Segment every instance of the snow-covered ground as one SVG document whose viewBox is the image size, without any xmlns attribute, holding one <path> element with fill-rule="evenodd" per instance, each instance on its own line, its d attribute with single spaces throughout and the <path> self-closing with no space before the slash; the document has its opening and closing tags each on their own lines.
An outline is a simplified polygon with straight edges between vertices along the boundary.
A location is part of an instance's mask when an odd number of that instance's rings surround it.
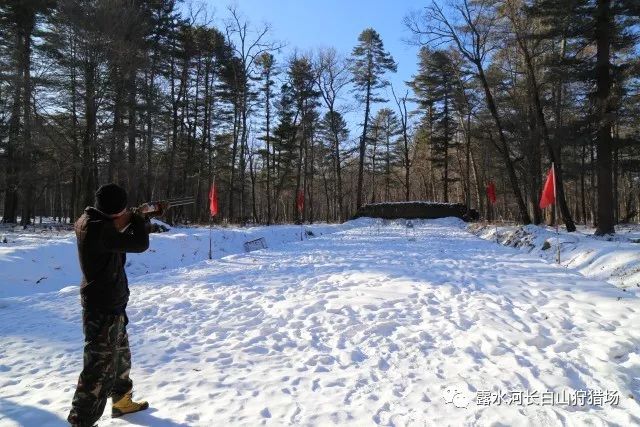
<svg viewBox="0 0 640 427">
<path fill-rule="evenodd" d="M 67 225 L 66 230 L 47 229 L 39 227 L 25 231 L 21 227 L 9 228 L 0 228 L 0 242 L 7 241 L 0 244 L 0 297 L 29 295 L 38 292 L 48 292 L 79 284 L 81 275 L 77 258 L 76 236 Z M 145 253 L 128 255 L 127 270 L 129 277 L 184 267 L 209 258 L 209 228 L 173 228 L 167 233 L 151 234 L 150 249 Z M 216 259 L 232 254 L 244 252 L 244 242 L 263 237 L 268 248 L 277 247 L 288 242 L 300 240 L 302 233 L 304 238 L 309 238 L 308 232 L 315 236 L 344 229 L 345 225 L 325 224 L 304 225 L 304 234 L 300 225 L 284 225 L 237 228 L 214 227 L 212 233 L 212 258 Z"/>
<path fill-rule="evenodd" d="M 612 284 L 640 296 L 640 225 L 621 225 L 616 227 L 616 236 L 594 236 L 594 229 L 581 227 L 576 232 L 570 233 L 560 229 L 558 234 L 552 227 L 529 225 L 525 226 L 484 224 L 472 224 L 469 229 L 475 234 L 487 240 L 496 241 L 496 231 L 499 243 L 526 251 L 542 257 L 550 262 L 557 262 L 557 249 L 560 244 L 560 262 L 562 266 L 576 270 L 585 276 L 607 281 Z"/>
<path fill-rule="evenodd" d="M 634 295 L 529 254 L 481 239 L 467 232 L 463 223 L 451 219 L 414 222 L 412 231 L 396 221 L 386 225 L 363 218 L 336 232 L 302 242 L 294 241 L 265 250 L 233 255 L 180 268 L 142 275 L 131 280 L 130 335 L 136 396 L 150 400 L 151 410 L 119 419 L 102 418 L 100 426 L 144 425 L 149 426 L 368 425 L 411 426 L 479 425 L 483 426 L 640 425 L 640 300 Z M 66 288 L 56 292 L 0 299 L 0 426 L 64 426 L 81 363 L 82 336 L 77 288 Z"/>
</svg>

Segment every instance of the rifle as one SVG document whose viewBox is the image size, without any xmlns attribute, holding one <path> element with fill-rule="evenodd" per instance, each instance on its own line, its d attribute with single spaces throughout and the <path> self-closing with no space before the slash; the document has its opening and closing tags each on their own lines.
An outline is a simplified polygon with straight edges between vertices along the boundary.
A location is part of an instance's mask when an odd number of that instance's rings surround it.
<svg viewBox="0 0 640 427">
<path fill-rule="evenodd" d="M 167 200 L 155 201 L 144 203 L 138 207 L 133 209 L 134 212 L 139 214 L 145 217 L 152 217 L 164 215 L 169 208 L 173 207 L 186 205 L 195 203 L 195 198 L 191 197 L 183 197 L 179 198 Z"/>
</svg>

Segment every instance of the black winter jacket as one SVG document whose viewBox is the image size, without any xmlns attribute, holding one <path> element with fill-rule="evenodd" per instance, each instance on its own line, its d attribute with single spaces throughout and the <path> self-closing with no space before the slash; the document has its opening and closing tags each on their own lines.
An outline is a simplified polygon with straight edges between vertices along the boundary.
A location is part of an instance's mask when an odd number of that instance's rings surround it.
<svg viewBox="0 0 640 427">
<path fill-rule="evenodd" d="M 127 304 L 129 295 L 128 282 L 125 270 L 126 258 L 126 252 L 141 253 L 149 248 L 149 236 L 145 221 L 141 216 L 134 214 L 125 232 L 121 233 L 116 230 L 112 219 L 100 211 L 92 207 L 87 207 L 75 224 L 80 265 L 83 275 L 80 289 L 82 304 L 85 309 L 117 313 L 123 312 Z"/>
</svg>

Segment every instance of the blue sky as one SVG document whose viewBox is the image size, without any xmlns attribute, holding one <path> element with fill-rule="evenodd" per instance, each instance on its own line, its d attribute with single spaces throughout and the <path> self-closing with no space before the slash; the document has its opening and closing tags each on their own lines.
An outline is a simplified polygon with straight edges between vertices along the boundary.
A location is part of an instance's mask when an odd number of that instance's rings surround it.
<svg viewBox="0 0 640 427">
<path fill-rule="evenodd" d="M 237 0 L 228 2 L 223 1 L 207 2 L 213 6 L 214 20 L 218 25 L 227 17 L 226 5 L 234 5 L 256 28 L 265 22 L 271 25 L 271 39 L 281 41 L 287 44 L 279 58 L 282 62 L 295 48 L 305 52 L 323 46 L 336 48 L 340 53 L 348 56 L 357 42 L 358 35 L 367 27 L 372 27 L 380 33 L 386 49 L 390 52 L 398 64 L 398 73 L 388 74 L 388 78 L 394 86 L 397 94 L 404 93 L 405 89 L 404 81 L 409 80 L 416 69 L 416 56 L 418 48 L 407 44 L 404 40 L 410 38 L 410 34 L 403 25 L 403 18 L 411 10 L 426 6 L 426 0 L 274 0 Z M 357 123 L 362 120 L 360 112 L 348 116 L 353 138 Z M 351 101 L 351 94 L 344 95 Z M 395 104 L 389 106 L 395 108 Z"/>
</svg>

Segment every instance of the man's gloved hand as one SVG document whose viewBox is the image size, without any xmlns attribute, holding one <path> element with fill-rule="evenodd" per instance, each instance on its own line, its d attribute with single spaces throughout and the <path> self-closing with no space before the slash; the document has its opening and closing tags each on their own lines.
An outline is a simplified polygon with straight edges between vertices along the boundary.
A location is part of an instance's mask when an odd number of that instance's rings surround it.
<svg viewBox="0 0 640 427">
<path fill-rule="evenodd" d="M 164 201 L 157 202 L 145 203 L 136 208 L 136 212 L 144 218 L 148 218 L 162 216 L 166 213 L 167 210 L 170 206 L 168 202 Z"/>
</svg>

